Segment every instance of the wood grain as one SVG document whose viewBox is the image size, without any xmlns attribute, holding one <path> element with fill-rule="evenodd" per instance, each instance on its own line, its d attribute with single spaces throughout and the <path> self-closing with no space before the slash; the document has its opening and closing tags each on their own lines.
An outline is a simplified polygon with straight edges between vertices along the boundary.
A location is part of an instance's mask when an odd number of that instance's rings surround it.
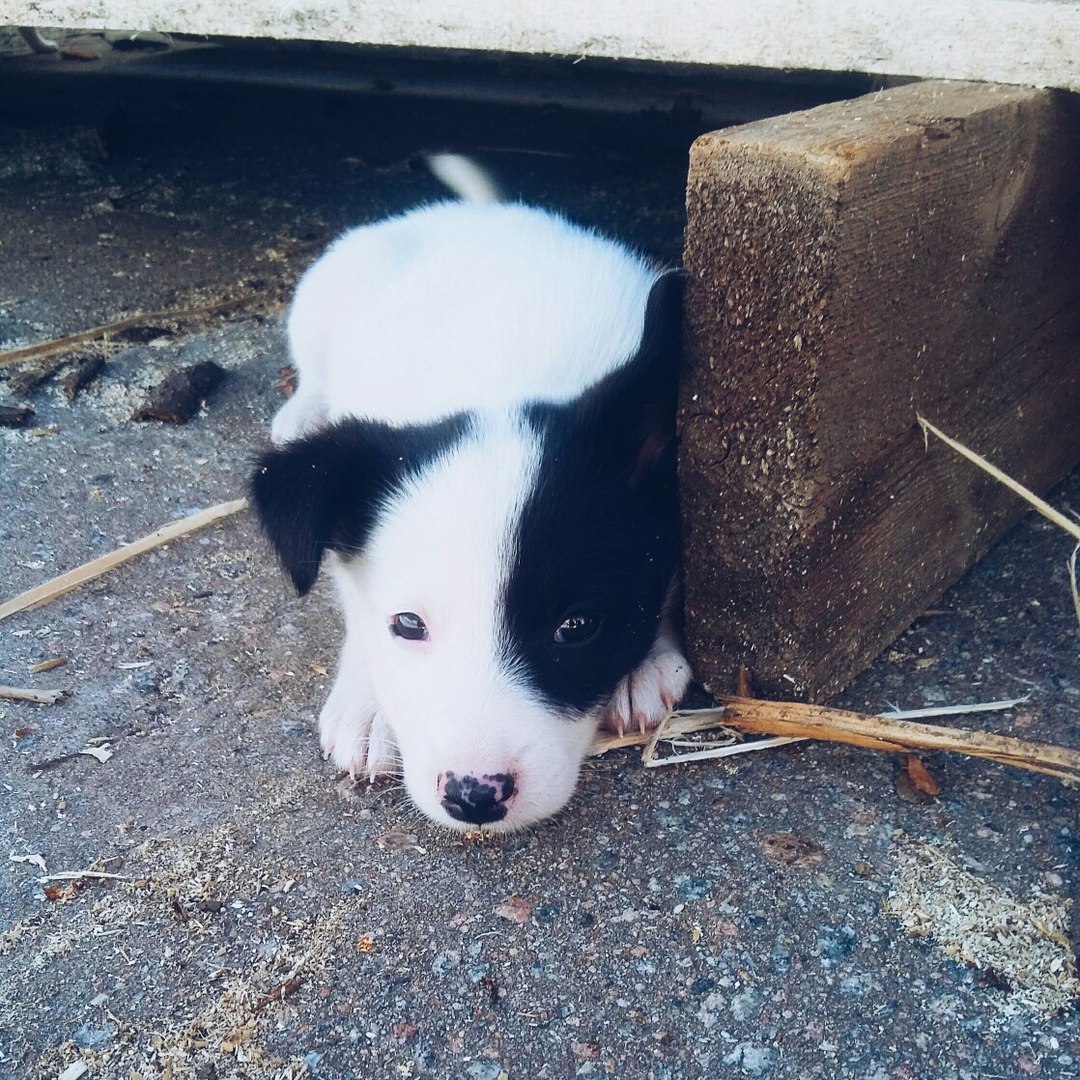
<svg viewBox="0 0 1080 1080">
<path fill-rule="evenodd" d="M 927 450 L 916 417 L 922 413 L 1036 491 L 1045 491 L 1080 460 L 1080 196 L 1070 163 L 1080 157 L 1080 109 L 1052 92 L 978 84 L 922 83 L 704 136 L 693 147 L 688 188 L 688 365 L 680 411 L 688 640 L 696 672 L 710 691 L 729 690 L 739 665 L 750 666 L 762 695 L 823 699 L 836 692 L 965 571 L 1026 508 L 1020 500 L 940 445 Z"/>
</svg>

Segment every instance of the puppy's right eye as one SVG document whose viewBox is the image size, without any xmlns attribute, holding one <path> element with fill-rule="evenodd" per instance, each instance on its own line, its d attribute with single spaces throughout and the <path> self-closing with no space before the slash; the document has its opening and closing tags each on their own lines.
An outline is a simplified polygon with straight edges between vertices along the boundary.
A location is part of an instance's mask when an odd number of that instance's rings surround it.
<svg viewBox="0 0 1080 1080">
<path fill-rule="evenodd" d="M 590 613 L 581 612 L 568 616 L 554 632 L 553 639 L 556 644 L 563 645 L 576 645 L 583 644 L 591 640 L 598 632 L 600 628 L 600 618 Z"/>
<path fill-rule="evenodd" d="M 411 612 L 402 612 L 392 616 L 389 622 L 389 628 L 392 636 L 411 641 L 421 641 L 428 639 L 428 631 L 425 623 L 419 616 Z"/>
</svg>

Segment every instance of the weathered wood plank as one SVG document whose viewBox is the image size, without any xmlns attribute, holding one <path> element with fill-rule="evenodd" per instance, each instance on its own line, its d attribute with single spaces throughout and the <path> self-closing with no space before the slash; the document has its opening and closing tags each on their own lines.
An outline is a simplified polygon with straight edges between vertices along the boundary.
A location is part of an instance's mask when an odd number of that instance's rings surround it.
<svg viewBox="0 0 1080 1080">
<path fill-rule="evenodd" d="M 711 690 L 728 690 L 740 662 L 754 669 L 763 692 L 821 699 L 841 688 L 970 565 L 1025 508 L 1018 499 L 940 446 L 926 452 L 915 414 L 925 415 L 1036 490 L 1044 490 L 1080 461 L 1080 199 L 1072 163 L 1080 159 L 1080 116 L 1075 102 L 1050 92 L 971 84 L 923 83 L 705 136 L 693 148 L 688 189 L 689 361 L 680 413 L 689 643 L 697 672 Z"/>
</svg>

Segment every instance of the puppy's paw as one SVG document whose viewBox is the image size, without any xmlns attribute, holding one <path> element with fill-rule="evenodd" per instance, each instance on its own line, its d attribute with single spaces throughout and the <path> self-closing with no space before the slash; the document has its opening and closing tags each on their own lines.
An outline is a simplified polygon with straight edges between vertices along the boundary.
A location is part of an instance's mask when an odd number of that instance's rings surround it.
<svg viewBox="0 0 1080 1080">
<path fill-rule="evenodd" d="M 657 726 L 681 699 L 691 680 L 690 665 L 678 647 L 665 641 L 658 641 L 644 662 L 620 683 L 611 701 L 601 715 L 600 726 L 621 736 L 628 731 L 645 732 Z"/>
<path fill-rule="evenodd" d="M 340 768 L 347 770 L 352 778 L 365 777 L 370 780 L 380 775 L 396 772 L 397 754 L 393 737 L 388 725 L 380 712 L 364 695 L 357 695 L 354 688 L 340 678 L 334 685 L 319 718 L 320 743 L 325 756 Z"/>
</svg>

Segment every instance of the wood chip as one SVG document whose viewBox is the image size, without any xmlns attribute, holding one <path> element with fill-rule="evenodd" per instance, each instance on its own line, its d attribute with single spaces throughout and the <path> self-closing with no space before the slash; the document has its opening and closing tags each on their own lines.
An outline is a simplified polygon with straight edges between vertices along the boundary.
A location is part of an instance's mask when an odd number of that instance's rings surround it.
<svg viewBox="0 0 1080 1080">
<path fill-rule="evenodd" d="M 98 54 L 92 49 L 87 47 L 67 44 L 60 47 L 60 54 L 64 59 L 85 62 L 91 62 L 99 60 Z"/>
<path fill-rule="evenodd" d="M 101 763 L 105 763 L 114 755 L 114 751 L 103 746 L 88 746 L 79 751 L 79 754 L 93 757 Z"/>
<path fill-rule="evenodd" d="M 292 397 L 295 392 L 297 383 L 297 373 L 295 368 L 290 365 L 279 368 L 278 376 L 279 375 L 278 381 L 274 384 L 275 388 L 280 390 L 285 399 Z"/>
<path fill-rule="evenodd" d="M 408 850 L 415 850 L 426 854 L 425 849 L 419 844 L 417 836 L 410 833 L 401 826 L 395 826 L 387 833 L 376 838 L 375 842 L 380 850 L 385 851 L 398 852 Z"/>
<path fill-rule="evenodd" d="M 11 371 L 7 377 L 8 392 L 15 397 L 23 397 L 38 389 L 41 385 L 47 381 L 64 365 L 65 361 L 61 356 L 43 362 Z"/>
<path fill-rule="evenodd" d="M 951 958 L 981 972 L 994 972 L 993 981 L 1000 981 L 1006 994 L 985 995 L 983 1000 L 1007 1016 L 1030 1012 L 1048 1016 L 1069 1011 L 1080 998 L 1080 981 L 1072 945 L 1068 937 L 1069 901 L 1063 897 L 1035 892 L 1021 899 L 970 872 L 940 847 L 913 840 L 901 843 L 896 850 L 897 871 L 881 910 L 897 919 L 909 936 L 929 938 Z"/>
<path fill-rule="evenodd" d="M 69 660 L 65 657 L 51 657 L 37 662 L 31 665 L 29 673 L 36 674 L 55 669 L 66 665 Z"/>
<path fill-rule="evenodd" d="M 28 404 L 15 405 L 17 406 L 0 405 L 0 427 L 14 428 L 27 426 L 36 414 L 34 408 Z"/>
<path fill-rule="evenodd" d="M 534 906 L 533 902 L 517 894 L 507 897 L 493 912 L 500 917 L 518 925 L 522 925 L 529 921 Z"/>
<path fill-rule="evenodd" d="M 154 390 L 148 402 L 133 413 L 132 419 L 136 421 L 156 420 L 180 424 L 185 422 L 198 412 L 203 402 L 219 383 L 225 374 L 225 370 L 212 361 L 204 361 L 169 374 Z"/>
<path fill-rule="evenodd" d="M 910 776 L 905 768 L 900 768 L 895 775 L 895 790 L 899 800 L 912 804 L 925 804 L 933 801 L 932 797 L 919 790 L 912 781 Z"/>
<path fill-rule="evenodd" d="M 46 899 L 52 902 L 63 903 L 75 899 L 79 893 L 79 883 L 73 880 L 63 886 L 45 885 L 43 888 L 43 893 Z"/>
<path fill-rule="evenodd" d="M 941 794 L 941 786 L 931 774 L 918 756 L 914 754 L 907 754 L 905 758 L 906 774 L 915 790 L 921 794 L 930 798 L 935 798 Z"/>
<path fill-rule="evenodd" d="M 68 400 L 73 401 L 81 391 L 96 379 L 104 369 L 106 363 L 104 357 L 99 354 L 93 354 L 77 358 L 72 362 L 70 370 L 60 381 Z"/>
<path fill-rule="evenodd" d="M 746 665 L 741 665 L 737 672 L 737 695 L 743 697 L 753 697 L 753 680 L 751 670 Z"/>
<path fill-rule="evenodd" d="M 231 1032 L 220 1044 L 221 1054 L 230 1055 L 236 1052 L 240 1046 L 250 1041 L 255 1033 L 257 1025 L 256 1017 L 252 1017 Z"/>
<path fill-rule="evenodd" d="M 130 327 L 114 335 L 110 340 L 118 340 L 128 344 L 147 344 L 151 345 L 157 342 L 167 342 L 169 338 L 174 337 L 174 331 L 166 326 L 148 324 Z"/>
<path fill-rule="evenodd" d="M 821 845 L 812 839 L 789 833 L 777 833 L 765 836 L 762 844 L 764 853 L 770 858 L 784 865 L 802 868 L 808 868 L 819 864 L 825 859 L 825 852 Z"/>
<path fill-rule="evenodd" d="M 283 1001 L 288 997 L 297 992 L 303 984 L 302 976 L 298 973 L 294 973 L 268 993 L 260 996 L 255 1005 L 254 1010 L 256 1014 L 269 1005 L 278 1002 Z"/>
</svg>

